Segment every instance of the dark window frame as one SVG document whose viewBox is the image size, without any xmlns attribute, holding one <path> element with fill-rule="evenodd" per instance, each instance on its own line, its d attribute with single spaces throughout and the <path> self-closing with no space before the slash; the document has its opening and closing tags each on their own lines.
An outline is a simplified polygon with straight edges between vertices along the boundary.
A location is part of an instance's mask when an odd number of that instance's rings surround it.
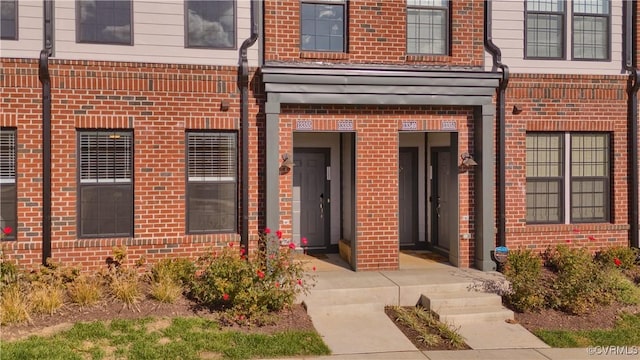
<svg viewBox="0 0 640 360">
<path fill-rule="evenodd" d="M 0 0 L 0 2 L 4 3 L 5 2 L 9 3 L 10 2 L 14 3 L 14 18 L 13 20 L 15 24 L 14 29 L 15 36 L 7 36 L 2 34 L 1 29 L 0 32 L 0 39 L 5 40 L 19 40 L 19 4 L 18 0 Z M 4 19 L 0 19 L 1 22 Z"/>
<path fill-rule="evenodd" d="M 559 135 L 559 148 L 560 154 L 559 158 L 560 166 L 560 174 L 557 176 L 536 176 L 532 177 L 526 176 L 525 196 L 528 197 L 530 195 L 526 190 L 526 185 L 534 183 L 547 183 L 549 184 L 554 183 L 558 184 L 558 203 L 556 209 L 558 213 L 558 221 L 540 220 L 525 221 L 528 224 L 560 224 L 564 222 L 565 213 L 564 212 L 565 205 L 564 178 L 566 177 L 564 163 L 564 149 L 565 149 L 563 133 L 547 132 L 531 132 L 526 135 Z M 530 206 L 526 198 L 525 201 L 525 206 L 528 214 Z M 525 175 L 527 171 L 528 160 L 526 160 L 525 169 Z M 547 205 L 546 209 L 551 209 L 553 208 Z"/>
<path fill-rule="evenodd" d="M 566 26 L 567 22 L 567 3 L 562 0 L 559 1 L 564 4 L 562 12 L 536 11 L 532 11 L 528 10 L 528 2 L 531 0 L 526 0 L 524 3 L 524 43 L 524 58 L 534 60 L 566 60 L 566 48 L 567 30 Z M 561 54 L 559 57 L 541 56 L 528 55 L 528 45 L 529 41 L 528 30 L 529 14 L 552 15 L 559 16 L 562 24 L 562 33 L 560 38 L 561 48 Z"/>
<path fill-rule="evenodd" d="M 81 4 L 82 0 L 75 0 L 75 7 L 76 5 L 75 13 L 76 17 L 75 21 L 76 29 L 76 43 L 89 44 L 114 45 L 134 46 L 134 9 L 133 11 L 134 1 L 132 0 L 97 0 L 102 2 L 125 3 L 125 2 L 129 4 L 130 21 L 129 28 L 129 42 L 121 41 L 110 41 L 88 40 L 84 40 L 81 36 L 82 19 L 81 11 L 82 13 Z M 97 23 L 93 25 L 97 27 Z"/>
<path fill-rule="evenodd" d="M 0 231 L 8 226 L 14 230 L 9 234 L 0 236 L 3 241 L 13 241 L 17 240 L 17 229 L 18 225 L 17 206 L 17 147 L 17 130 L 13 128 L 4 127 L 0 129 L 0 150 L 6 146 L 10 148 L 8 152 L 4 150 L 0 156 L 0 186 L 2 191 L 6 191 L 11 193 L 9 201 L 1 201 L 5 198 L 1 198 L 0 203 L 13 204 L 13 210 L 11 215 L 13 218 L 9 221 L 3 220 L 0 224 Z M 4 137 L 8 135 L 9 143 L 5 143 Z M 9 170 L 5 169 L 5 163 L 8 163 Z M 5 160 L 3 157 L 9 157 Z M 10 184 L 8 186 L 4 184 Z"/>
<path fill-rule="evenodd" d="M 239 224 L 238 218 L 239 214 L 239 165 L 238 136 L 237 131 L 229 130 L 188 130 L 185 134 L 185 202 L 185 230 L 187 234 L 195 235 L 200 234 L 214 234 L 237 233 Z M 190 202 L 192 196 L 195 192 L 194 188 L 210 185 L 232 185 L 233 189 L 230 193 L 233 193 L 233 224 L 219 228 L 214 227 L 193 229 L 197 226 L 192 223 L 191 209 Z M 209 136 L 213 137 L 225 134 L 226 137 L 232 135 L 231 143 L 233 152 L 226 160 L 232 159 L 233 172 L 231 172 L 233 179 L 229 180 L 221 180 L 205 179 L 209 176 L 203 175 L 207 170 L 200 169 L 195 172 L 201 174 L 193 177 L 201 179 L 190 179 L 192 170 L 190 158 L 191 154 L 191 136 L 205 138 Z"/>
<path fill-rule="evenodd" d="M 446 6 L 432 6 L 410 5 L 407 4 L 406 9 L 407 12 L 405 24 L 406 46 L 407 55 L 426 56 L 451 56 L 452 22 L 451 0 L 446 0 L 447 4 Z M 445 32 L 444 30 L 445 37 L 444 42 L 445 48 L 443 53 L 429 53 L 413 52 L 409 52 L 409 37 L 408 26 L 409 28 L 408 15 L 409 9 L 426 10 L 441 10 L 445 12 L 445 18 L 447 22 L 445 25 Z"/>
<path fill-rule="evenodd" d="M 336 54 L 344 53 L 348 53 L 349 43 L 348 39 L 349 29 L 349 0 L 300 0 L 299 5 L 299 22 L 300 20 L 299 29 L 299 47 L 301 52 L 315 52 L 338 53 Z M 343 38 L 341 50 L 337 50 L 309 49 L 303 49 L 303 33 L 302 29 L 303 27 L 302 8 L 304 4 L 319 5 L 327 5 L 342 6 L 343 10 L 343 27 L 342 32 Z"/>
<path fill-rule="evenodd" d="M 603 203 L 602 207 L 603 217 L 590 217 L 577 218 L 573 210 L 577 207 L 572 200 L 570 204 L 570 223 L 594 223 L 611 222 L 611 216 L 611 178 L 613 162 L 611 141 L 612 143 L 612 137 L 609 133 L 587 132 L 570 132 L 570 161 L 569 168 L 572 168 L 576 162 L 573 157 L 574 141 L 574 137 L 580 135 L 588 135 L 603 136 L 606 144 L 605 152 L 603 158 L 606 159 L 606 175 L 602 176 L 578 176 L 571 171 L 568 178 L 570 190 L 570 195 L 573 199 L 576 190 L 573 185 L 579 181 L 601 181 L 603 184 Z M 592 159 L 590 163 L 595 163 Z"/>
<path fill-rule="evenodd" d="M 580 13 L 575 11 L 575 1 L 572 1 L 572 10 L 571 19 L 572 23 L 571 40 L 571 52 L 572 60 L 579 61 L 601 61 L 606 62 L 611 61 L 612 33 L 612 5 L 610 0 L 606 0 L 608 5 L 607 14 L 605 15 L 601 14 L 589 13 Z M 606 48 L 606 53 L 604 58 L 588 58 L 584 57 L 580 58 L 575 56 L 575 20 L 576 16 L 586 17 L 601 18 L 607 18 L 607 25 L 606 29 L 607 33 Z"/>
<path fill-rule="evenodd" d="M 611 133 L 607 132 L 553 132 L 536 131 L 527 132 L 526 136 L 533 135 L 560 135 L 560 159 L 561 173 L 560 177 L 526 177 L 527 184 L 542 181 L 560 181 L 559 189 L 558 210 L 559 217 L 558 221 L 526 221 L 526 225 L 549 224 L 569 224 L 592 223 L 611 223 L 612 219 L 612 208 L 611 195 L 613 190 L 611 186 L 613 170 L 613 137 Z M 591 135 L 604 137 L 606 145 L 602 150 L 602 158 L 606 159 L 606 163 L 598 163 L 606 168 L 606 175 L 600 176 L 579 176 L 573 172 L 573 168 L 577 161 L 573 158 L 574 140 L 575 136 Z M 574 184 L 580 181 L 599 182 L 603 184 L 601 209 L 603 217 L 577 217 L 575 211 L 579 208 L 573 197 L 582 194 L 589 194 L 589 192 L 577 193 Z M 528 213 L 530 206 L 525 200 L 525 205 Z M 597 205 L 581 206 L 585 208 L 591 207 L 595 209 Z M 568 215 L 565 210 L 568 200 Z M 599 149 L 589 148 L 594 152 Z M 591 159 L 590 164 L 596 162 Z M 590 193 L 597 195 L 596 191 Z M 527 191 L 526 196 L 530 195 Z"/>
<path fill-rule="evenodd" d="M 134 229 L 134 138 L 132 130 L 78 129 L 77 134 L 77 210 L 77 233 L 79 238 L 113 238 L 134 237 Z M 131 213 L 127 216 L 130 223 L 126 231 L 119 232 L 115 231 L 115 224 L 112 232 L 104 231 L 90 232 L 84 230 L 83 211 L 84 190 L 99 190 L 107 189 L 129 192 L 126 206 Z M 99 162 L 94 166 L 85 167 L 82 139 L 84 135 L 94 136 L 96 142 L 101 137 L 106 136 L 114 140 L 120 139 L 123 135 L 129 137 L 127 153 L 119 153 L 114 149 L 112 154 L 113 158 L 109 162 L 114 164 L 112 168 L 98 160 L 106 158 L 101 150 L 101 146 L 97 143 L 95 152 L 102 155 L 95 155 L 95 160 Z M 116 157 L 119 155 L 129 159 L 128 168 L 116 169 L 116 163 L 121 164 L 122 159 Z M 114 176 L 112 177 L 104 177 L 105 172 Z M 83 178 L 84 170 L 88 174 L 87 178 Z M 120 211 L 115 211 L 113 215 L 118 215 Z"/>
<path fill-rule="evenodd" d="M 228 46 L 216 46 L 198 45 L 194 45 L 190 44 L 189 29 L 189 4 L 196 1 L 185 0 L 184 3 L 184 42 L 185 48 L 202 49 L 236 50 L 237 49 L 238 27 L 237 1 L 233 0 L 228 0 L 233 2 L 233 30 L 232 45 Z M 209 0 L 203 2 L 210 3 L 215 3 L 218 1 L 213 1 Z"/>
</svg>

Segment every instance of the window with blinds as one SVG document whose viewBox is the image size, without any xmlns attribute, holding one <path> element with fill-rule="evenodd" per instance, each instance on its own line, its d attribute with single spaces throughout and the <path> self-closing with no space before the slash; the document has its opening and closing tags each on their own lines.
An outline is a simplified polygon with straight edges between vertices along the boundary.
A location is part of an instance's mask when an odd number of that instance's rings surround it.
<svg viewBox="0 0 640 360">
<path fill-rule="evenodd" d="M 236 232 L 237 214 L 237 134 L 230 132 L 189 132 L 187 136 L 187 229 L 188 233 L 218 232 Z"/>
<path fill-rule="evenodd" d="M 2 236 L 2 240 L 16 240 L 17 218 L 17 199 L 16 176 L 16 131 L 12 129 L 0 129 L 0 230 L 6 227 L 10 227 L 13 231 L 9 234 Z"/>
<path fill-rule="evenodd" d="M 81 237 L 127 237 L 133 235 L 133 201 L 132 168 L 133 141 L 131 132 L 93 131 L 80 131 L 78 135 L 79 163 L 78 169 L 79 191 L 79 233 Z"/>
</svg>

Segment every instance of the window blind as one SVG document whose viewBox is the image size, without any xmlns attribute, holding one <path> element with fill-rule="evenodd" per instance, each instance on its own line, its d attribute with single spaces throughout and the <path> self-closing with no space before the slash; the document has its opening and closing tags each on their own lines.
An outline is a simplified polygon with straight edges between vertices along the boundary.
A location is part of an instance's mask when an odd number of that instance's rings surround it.
<svg viewBox="0 0 640 360">
<path fill-rule="evenodd" d="M 188 133 L 188 181 L 235 181 L 236 177 L 237 147 L 235 133 Z"/>
<path fill-rule="evenodd" d="M 15 183 L 16 173 L 16 155 L 15 130 L 0 130 L 0 183 L 11 184 Z"/>
<path fill-rule="evenodd" d="M 80 179 L 82 183 L 125 182 L 131 182 L 132 174 L 132 160 L 131 156 L 132 138 L 131 133 L 97 132 L 86 132 L 80 134 Z"/>
</svg>

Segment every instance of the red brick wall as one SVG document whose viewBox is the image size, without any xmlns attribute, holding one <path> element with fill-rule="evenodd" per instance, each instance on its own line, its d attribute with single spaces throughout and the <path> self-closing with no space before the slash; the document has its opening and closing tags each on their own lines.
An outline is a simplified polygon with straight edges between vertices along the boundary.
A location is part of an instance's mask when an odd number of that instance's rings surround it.
<svg viewBox="0 0 640 360">
<path fill-rule="evenodd" d="M 627 148 L 626 85 L 628 76 L 595 76 L 512 74 L 506 94 L 506 183 L 506 228 L 507 246 L 514 249 L 526 247 L 543 251 L 548 245 L 565 244 L 589 248 L 594 251 L 606 246 L 619 245 L 628 245 L 629 222 L 628 217 L 628 192 L 627 175 L 628 169 Z M 611 183 L 612 192 L 611 223 L 564 224 L 556 225 L 526 225 L 526 169 L 525 138 L 527 131 L 601 131 L 610 133 L 613 156 Z M 516 103 L 523 108 L 522 114 L 513 114 L 511 110 Z"/>
<path fill-rule="evenodd" d="M 457 0 L 451 2 L 451 23 L 452 35 L 450 56 L 424 56 L 406 55 L 406 1 L 361 0 L 348 2 L 348 15 L 344 21 L 348 21 L 348 47 L 346 53 L 300 51 L 300 0 L 264 0 L 265 15 L 265 61 L 304 62 L 314 62 L 319 61 L 341 63 L 364 63 L 467 66 L 476 67 L 483 66 L 484 57 L 483 38 L 483 2 L 472 0 Z"/>
<path fill-rule="evenodd" d="M 312 120 L 314 131 L 335 131 L 339 120 L 352 119 L 356 138 L 356 188 L 357 234 L 358 270 L 398 269 L 398 170 L 399 132 L 403 120 L 408 118 L 418 121 L 418 131 L 439 131 L 442 120 L 456 120 L 459 133 L 459 152 L 472 151 L 473 147 L 471 132 L 473 128 L 473 112 L 471 108 L 412 106 L 399 107 L 389 106 L 299 106 L 283 105 L 280 120 L 280 140 L 278 153 L 293 153 L 293 135 L 296 120 Z M 473 220 L 473 171 L 459 175 L 460 205 L 459 211 L 460 225 L 460 233 L 473 233 L 470 222 L 461 218 L 466 215 Z M 292 172 L 280 176 L 280 212 L 281 220 L 288 220 L 292 224 Z M 460 255 L 462 267 L 469 267 L 473 260 L 473 243 L 476 239 L 460 239 Z M 284 226 L 285 237 L 290 236 L 291 228 Z"/>
<path fill-rule="evenodd" d="M 52 256 L 55 261 L 90 268 L 101 266 L 112 252 L 112 246 L 128 245 L 130 262 L 143 255 L 150 261 L 169 256 L 196 257 L 211 247 L 239 241 L 239 234 L 185 235 L 185 131 L 192 129 L 239 129 L 240 115 L 239 91 L 237 87 L 237 67 L 171 65 L 51 60 L 52 99 Z M 132 129 L 134 137 L 134 237 L 113 239 L 77 239 L 76 129 Z M 17 242 L 3 242 L 7 254 L 26 266 L 33 267 L 41 262 L 42 213 L 41 100 L 41 85 L 38 80 L 37 62 L 32 60 L 1 59 L 4 77 L 0 93 L 1 126 L 17 128 L 18 138 L 18 217 Z M 250 178 L 250 247 L 255 248 L 258 228 L 257 218 L 258 210 L 257 179 Z M 257 136 L 256 114 L 260 111 L 260 101 L 250 101 L 250 139 Z M 250 143 L 250 173 L 257 173 L 257 140 Z M 221 100 L 230 104 L 228 112 L 220 109 Z M 250 98 L 261 95 L 250 92 Z"/>
</svg>

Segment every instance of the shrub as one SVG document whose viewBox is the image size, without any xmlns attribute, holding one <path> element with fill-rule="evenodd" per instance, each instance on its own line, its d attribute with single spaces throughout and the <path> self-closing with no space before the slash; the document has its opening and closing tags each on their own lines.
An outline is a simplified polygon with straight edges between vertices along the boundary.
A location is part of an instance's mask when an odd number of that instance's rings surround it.
<svg viewBox="0 0 640 360">
<path fill-rule="evenodd" d="M 16 264 L 7 260 L 4 256 L 0 258 L 0 294 L 2 294 L 4 289 L 8 286 L 12 285 L 17 284 L 20 276 L 20 272 Z"/>
<path fill-rule="evenodd" d="M 596 254 L 596 259 L 603 267 L 617 267 L 621 269 L 630 270 L 636 267 L 636 260 L 640 254 L 640 250 L 633 248 L 620 246 L 603 249 Z"/>
<path fill-rule="evenodd" d="M 102 295 L 102 286 L 98 278 L 88 276 L 83 274 L 76 278 L 73 282 L 67 284 L 68 295 L 73 302 L 83 306 L 93 305 L 101 299 Z"/>
<path fill-rule="evenodd" d="M 608 269 L 604 271 L 604 275 L 606 290 L 605 288 L 606 293 L 611 295 L 614 299 L 624 304 L 633 305 L 640 304 L 640 287 L 636 286 L 633 281 L 617 269 Z"/>
<path fill-rule="evenodd" d="M 2 295 L 0 298 L 0 324 L 6 325 L 8 324 L 21 323 L 26 321 L 30 321 L 29 308 L 28 300 L 18 284 L 12 284 L 4 288 Z"/>
<path fill-rule="evenodd" d="M 189 288 L 193 282 L 195 277 L 196 267 L 194 263 L 190 260 L 185 258 L 165 258 L 167 259 L 162 259 L 153 265 L 151 269 L 151 281 L 157 281 L 165 277 L 169 277 L 176 283 Z"/>
<path fill-rule="evenodd" d="M 236 248 L 232 242 L 216 254 L 210 253 L 201 257 L 198 262 L 201 269 L 201 275 L 196 278 L 192 290 L 193 296 L 199 301 L 208 306 L 223 310 L 237 321 L 249 321 L 258 322 L 263 321 L 268 313 L 272 311 L 277 311 L 293 304 L 297 295 L 308 290 L 313 284 L 313 278 L 304 273 L 304 264 L 294 259 L 294 246 L 286 247 L 280 247 L 280 231 L 276 237 L 266 228 L 261 237 L 262 251 L 251 259 L 247 258 L 244 248 Z"/>
<path fill-rule="evenodd" d="M 548 298 L 551 306 L 573 314 L 585 313 L 597 303 L 607 304 L 613 299 L 606 291 L 606 286 L 602 271 L 593 260 L 593 256 L 584 248 L 578 249 L 560 245 L 553 250 L 548 249 L 545 254 L 548 265 L 556 272 L 556 277 L 552 285 L 552 296 Z"/>
<path fill-rule="evenodd" d="M 540 257 L 528 249 L 522 250 L 510 251 L 508 255 L 504 270 L 504 274 L 506 278 L 511 284 L 511 288 L 505 297 L 506 301 L 517 311 L 533 311 L 538 310 L 544 307 L 545 301 L 544 291 L 541 280 L 542 268 L 542 263 Z"/>
</svg>

